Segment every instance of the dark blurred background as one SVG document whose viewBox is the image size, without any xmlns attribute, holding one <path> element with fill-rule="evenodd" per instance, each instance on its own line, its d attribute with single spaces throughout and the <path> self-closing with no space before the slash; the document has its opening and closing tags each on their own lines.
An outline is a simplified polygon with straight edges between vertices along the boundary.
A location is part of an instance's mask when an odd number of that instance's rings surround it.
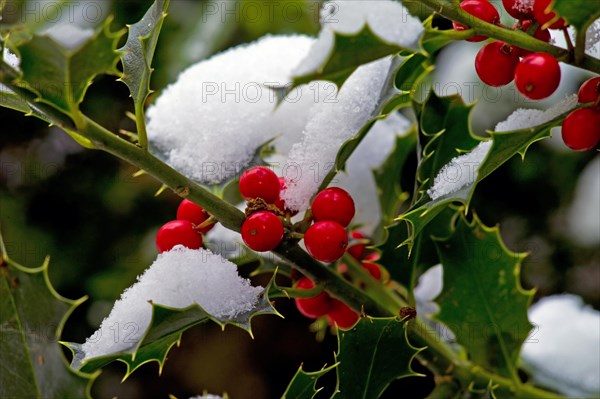
<svg viewBox="0 0 600 399">
<path fill-rule="evenodd" d="M 136 169 L 104 153 L 81 149 L 70 137 L 38 120 L 0 107 L 0 223 L 9 253 L 19 262 L 30 267 L 39 265 L 48 253 L 52 258 L 50 273 L 53 284 L 62 295 L 71 298 L 90 297 L 69 319 L 62 339 L 81 343 L 110 311 L 113 302 L 155 258 L 154 236 L 160 225 L 174 218 L 179 199 L 169 191 L 154 197 L 160 185 L 150 177 L 132 178 Z M 325 363 L 332 364 L 337 341 L 330 333 L 320 343 L 309 327 L 312 322 L 299 315 L 290 300 L 278 300 L 277 308 L 286 318 L 260 317 L 254 320 L 254 341 L 242 330 L 230 327 L 223 332 L 215 325 L 207 324 L 195 327 L 184 334 L 181 346 L 171 351 L 160 378 L 156 364 L 145 365 L 122 384 L 125 365 L 113 364 L 105 369 L 93 386 L 93 396 L 99 398 L 167 398 L 169 393 L 184 398 L 207 391 L 217 394 L 227 391 L 232 399 L 278 398 L 301 363 L 309 370 L 319 370 Z M 508 247 L 515 251 L 531 251 L 531 256 L 524 262 L 522 276 L 524 287 L 537 287 L 537 296 L 566 292 L 578 294 L 596 308 L 600 308 L 600 251 L 597 245 L 582 244 L 570 234 L 566 226 L 578 176 L 597 154 L 592 152 L 582 154 L 566 151 L 558 145 L 533 145 L 524 161 L 516 157 L 480 185 L 472 207 L 489 226 L 499 223 Z M 293 33 L 318 34 L 318 1 L 286 1 L 270 15 L 267 2 L 250 0 L 213 3 L 202 1 L 172 0 L 155 56 L 152 86 L 158 91 L 174 80 L 182 69 L 224 48 L 251 41 L 267 33 Z M 114 131 L 134 128 L 124 112 L 133 111 L 127 87 L 112 77 L 101 77 L 90 88 L 83 107 L 88 114 Z M 113 13 L 115 30 L 140 19 L 151 2 L 134 0 L 116 1 L 78 1 L 104 17 Z M 44 25 L 44 9 L 51 2 L 9 1 L 1 23 L 23 22 Z M 430 388 L 427 379 L 411 378 L 394 383 L 386 397 L 411 388 L 415 398 L 425 396 Z M 518 104 L 498 109 L 495 114 L 475 112 L 474 129 L 480 133 L 506 117 Z M 253 283 L 266 283 L 267 279 L 258 277 Z M 83 22 L 94 24 L 100 17 L 95 17 Z M 287 3 L 289 14 L 281 12 Z"/>
</svg>

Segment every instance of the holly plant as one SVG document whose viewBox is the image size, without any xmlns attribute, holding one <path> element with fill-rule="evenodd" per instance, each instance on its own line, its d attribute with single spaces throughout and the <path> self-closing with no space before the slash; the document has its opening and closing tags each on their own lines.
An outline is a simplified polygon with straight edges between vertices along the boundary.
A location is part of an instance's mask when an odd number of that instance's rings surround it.
<svg viewBox="0 0 600 399">
<path fill-rule="evenodd" d="M 597 57 L 600 3 L 589 0 L 390 0 L 317 2 L 321 31 L 317 38 L 297 35 L 267 36 L 191 65 L 168 87 L 152 87 L 154 52 L 162 46 L 179 47 L 179 42 L 159 42 L 162 26 L 169 24 L 169 0 L 154 0 L 140 20 L 120 27 L 111 15 L 92 27 L 83 28 L 71 23 L 23 20 L 0 25 L 0 105 L 61 129 L 87 151 L 107 152 L 155 179 L 159 194 L 169 189 L 181 197 L 180 206 L 155 234 L 157 259 L 120 298 L 95 335 L 78 342 L 65 342 L 63 333 L 69 316 L 83 300 L 66 300 L 55 291 L 48 276 L 49 258 L 38 268 L 22 266 L 1 243 L 0 262 L 0 398 L 89 398 L 92 384 L 103 368 L 118 360 L 126 365 L 125 379 L 151 361 L 163 367 L 174 344 L 186 348 L 186 330 L 203 322 L 237 326 L 251 334 L 253 318 L 277 318 L 279 304 L 291 302 L 302 316 L 314 320 L 315 339 L 337 333 L 338 348 L 328 363 L 314 369 L 298 364 L 281 398 L 382 398 L 393 381 L 407 377 L 418 380 L 426 369 L 435 384 L 428 398 L 558 398 L 563 396 L 523 367 L 522 347 L 535 329 L 527 314 L 535 292 L 521 287 L 520 267 L 527 255 L 511 251 L 502 240 L 499 227 L 486 226 L 471 203 L 480 182 L 503 168 L 514 156 L 527 157 L 531 147 L 561 131 L 564 142 L 573 151 L 596 151 L 600 138 L 600 61 Z M 447 62 L 439 53 L 465 40 L 478 51 L 468 61 L 487 88 L 514 87 L 528 105 L 551 96 L 566 79 L 565 67 L 580 70 L 587 79 L 572 96 L 543 103 L 547 110 L 521 109 L 492 130 L 476 135 L 472 130 L 472 105 L 458 95 L 445 96 L 434 89 L 434 72 Z M 94 119 L 83 110 L 93 100 L 91 84 L 108 77 L 126 84 L 131 100 L 128 129 L 113 129 L 96 111 Z M 237 267 L 248 267 L 271 283 L 255 287 L 237 274 Z M 112 341 L 103 333 L 111 322 L 135 321 L 123 327 L 124 340 Z M 443 288 L 427 300 L 418 292 L 431 277 Z M 231 257 L 213 243 L 234 244 L 241 250 Z M 42 338 L 32 335 L 35 326 L 53 326 Z M 227 83 L 243 94 L 219 93 Z M 116 112 L 105 98 L 104 113 Z M 205 35 L 226 35 L 207 28 Z M 0 11 L 12 4 L 0 0 Z"/>
</svg>

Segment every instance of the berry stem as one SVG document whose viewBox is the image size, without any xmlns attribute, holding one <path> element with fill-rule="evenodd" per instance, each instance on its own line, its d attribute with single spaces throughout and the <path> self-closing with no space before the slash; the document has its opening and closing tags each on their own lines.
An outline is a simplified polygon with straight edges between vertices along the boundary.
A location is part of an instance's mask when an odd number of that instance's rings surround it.
<svg viewBox="0 0 600 399">
<path fill-rule="evenodd" d="M 195 225 L 195 230 L 201 230 L 219 221 L 218 220 L 218 219 L 211 215 L 210 217 L 200 224 L 196 226 Z"/>
<path fill-rule="evenodd" d="M 568 31 L 568 28 L 566 27 L 565 26 L 562 30 L 564 35 L 567 46 L 570 53 L 574 54 L 575 52 L 575 46 L 574 46 Z"/>
</svg>

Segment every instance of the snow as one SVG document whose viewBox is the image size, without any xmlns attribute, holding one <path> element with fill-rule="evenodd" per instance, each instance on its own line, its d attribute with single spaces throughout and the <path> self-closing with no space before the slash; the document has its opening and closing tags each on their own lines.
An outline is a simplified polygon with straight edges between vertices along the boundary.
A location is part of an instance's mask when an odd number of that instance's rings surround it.
<svg viewBox="0 0 600 399">
<path fill-rule="evenodd" d="M 573 240 L 579 245 L 591 248 L 600 246 L 600 207 L 597 205 L 600 204 L 600 156 L 595 156 L 597 157 L 588 164 L 579 177 L 576 188 L 573 201 L 568 209 L 566 223 L 568 237 Z"/>
<path fill-rule="evenodd" d="M 439 264 L 430 268 L 418 278 L 418 282 L 414 290 L 414 294 L 416 301 L 417 315 L 432 315 L 438 312 L 439 306 L 433 301 L 441 294 L 443 287 L 443 268 L 441 264 Z"/>
<path fill-rule="evenodd" d="M 598 19 L 590 25 L 586 32 L 586 53 L 597 58 L 600 54 L 600 19 Z"/>
<path fill-rule="evenodd" d="M 294 71 L 295 76 L 304 75 L 318 70 L 326 61 L 333 48 L 335 33 L 348 34 L 354 34 L 358 32 L 367 24 L 375 34 L 386 42 L 409 48 L 415 47 L 423 29 L 422 25 L 418 18 L 413 17 L 400 3 L 388 0 L 380 0 L 375 2 L 371 0 L 363 1 L 353 0 L 327 1 L 323 6 L 320 17 L 322 28 L 317 41 L 306 58 Z"/>
<path fill-rule="evenodd" d="M 377 227 L 381 218 L 381 211 L 378 193 L 373 171 L 379 168 L 388 157 L 395 147 L 397 137 L 405 134 L 411 126 L 411 122 L 398 113 L 392 113 L 387 118 L 377 121 L 347 161 L 345 172 L 340 172 L 330 185 L 344 188 L 352 197 L 355 203 L 356 213 L 352 223 L 361 226 L 360 229 L 368 235 L 372 234 Z"/>
<path fill-rule="evenodd" d="M 20 64 L 20 59 L 7 48 L 5 46 L 2 53 L 2 57 L 3 61 L 12 67 L 16 69 L 18 69 Z M 0 83 L 0 92 L 8 92 L 12 93 L 12 91 L 7 87 L 3 84 Z"/>
<path fill-rule="evenodd" d="M 82 346 L 82 350 L 85 354 L 84 360 L 100 356 L 132 349 L 144 335 L 151 321 L 152 305 L 148 302 L 174 308 L 184 308 L 196 303 L 212 316 L 221 320 L 230 320 L 242 313 L 251 311 L 258 301 L 258 295 L 263 292 L 263 288 L 251 286 L 249 280 L 241 278 L 238 274 L 236 266 L 222 257 L 204 249 L 194 250 L 177 246 L 170 251 L 160 254 L 152 265 L 139 277 L 137 282 L 122 293 L 121 297 L 115 304 L 108 317 L 104 319 L 99 328 Z"/>
<path fill-rule="evenodd" d="M 308 52 L 313 40 L 304 36 L 267 36 L 251 44 L 236 47 L 192 66 L 183 72 L 175 83 L 168 86 L 147 113 L 148 119 L 147 129 L 152 151 L 173 167 L 190 178 L 203 183 L 218 183 L 239 173 L 250 163 L 257 148 L 275 136 L 303 129 L 305 109 L 315 104 L 313 94 L 319 90 L 299 89 L 277 110 L 282 115 L 272 116 L 276 106 L 276 98 L 267 85 L 285 85 L 291 81 L 291 71 Z"/>
<path fill-rule="evenodd" d="M 565 395 L 577 397 L 598 397 L 600 393 L 600 312 L 584 304 L 580 297 L 573 295 L 558 295 L 543 298 L 529 309 L 529 319 L 537 328 L 533 330 L 522 349 L 521 358 L 524 366 L 532 375 L 533 382 L 537 384 L 557 391 Z"/>
<path fill-rule="evenodd" d="M 575 108 L 578 102 L 576 93 L 567 97 L 562 101 L 544 111 L 533 109 L 518 109 L 511 114 L 506 120 L 497 124 L 495 130 L 497 132 L 504 132 L 532 128 L 544 124 Z"/>
<path fill-rule="evenodd" d="M 466 186 L 475 182 L 478 176 L 477 171 L 487 156 L 492 145 L 492 140 L 482 142 L 470 152 L 454 158 L 440 170 L 434 180 L 434 184 L 427 192 L 431 199 L 435 200 L 441 197 L 455 192 Z"/>
</svg>

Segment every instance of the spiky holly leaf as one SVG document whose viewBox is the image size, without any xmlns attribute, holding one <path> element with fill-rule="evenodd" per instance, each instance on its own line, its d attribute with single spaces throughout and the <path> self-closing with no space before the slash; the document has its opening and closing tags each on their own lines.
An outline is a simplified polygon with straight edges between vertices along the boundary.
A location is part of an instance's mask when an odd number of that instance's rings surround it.
<svg viewBox="0 0 600 399">
<path fill-rule="evenodd" d="M 323 388 L 316 389 L 316 384 L 318 379 L 325 374 L 334 369 L 337 365 L 322 368 L 321 370 L 314 372 L 308 372 L 304 371 L 301 365 L 292 379 L 281 398 L 282 399 L 312 399 Z"/>
<path fill-rule="evenodd" d="M 336 361 L 340 363 L 337 368 L 339 392 L 335 398 L 378 398 L 392 381 L 405 377 L 420 375 L 411 370 L 410 364 L 420 350 L 412 346 L 408 341 L 404 323 L 395 318 L 378 319 L 365 317 L 350 331 L 338 331 L 339 352 L 336 356 Z"/>
<path fill-rule="evenodd" d="M 392 54 L 397 54 L 403 51 L 410 51 L 392 43 L 387 42 L 373 32 L 369 25 L 366 24 L 359 32 L 352 34 L 346 34 L 333 32 L 333 45 L 330 52 L 324 62 L 315 70 L 293 78 L 291 86 L 288 88 L 288 92 L 301 85 L 316 80 L 323 80 L 330 81 L 341 87 L 347 78 L 360 66 Z"/>
<path fill-rule="evenodd" d="M 129 89 L 134 102 L 136 113 L 143 109 L 144 104 L 147 97 L 151 92 L 150 85 L 150 78 L 153 70 L 151 66 L 156 46 L 162 25 L 164 20 L 167 15 L 169 0 L 156 0 L 150 7 L 140 21 L 132 25 L 128 25 L 129 31 L 127 40 L 124 46 L 118 50 L 121 55 L 121 59 L 123 64 L 123 73 L 120 79 L 127 85 Z"/>
<path fill-rule="evenodd" d="M 490 132 L 492 145 L 484 160 L 475 164 L 464 165 L 466 170 L 457 169 L 456 173 L 465 173 L 472 176 L 472 182 L 451 193 L 433 199 L 426 193 L 442 169 L 456 157 L 473 150 L 482 141 L 470 134 L 469 117 L 472 106 L 465 105 L 459 96 L 439 97 L 434 93 L 423 104 L 415 103 L 414 108 L 419 120 L 421 157 L 417 172 L 417 202 L 398 219 L 409 223 L 411 230 L 405 244 L 412 245 L 416 236 L 446 207 L 455 202 L 468 206 L 477 184 L 518 153 L 523 157 L 531 144 L 550 136 L 551 129 L 561 123 L 565 115 L 561 115 L 546 123 L 532 128 L 506 132 Z"/>
<path fill-rule="evenodd" d="M 450 43 L 459 40 L 464 40 L 470 37 L 472 34 L 469 30 L 457 31 L 452 29 L 440 30 L 438 28 L 434 28 L 432 24 L 434 16 L 430 15 L 423 23 L 425 29 L 423 34 L 420 39 L 419 43 L 422 50 L 428 54 L 432 55 Z"/>
<path fill-rule="evenodd" d="M 78 398 L 89 397 L 90 388 L 95 375 L 89 375 L 71 370 L 68 365 L 58 342 L 64 323 L 70 314 L 85 298 L 74 301 L 62 297 L 53 289 L 48 276 L 49 258 L 45 260 L 42 266 L 34 269 L 24 267 L 9 258 L 0 236 L 0 326 L 1 330 L 0 349 L 0 397 L 5 398 Z"/>
<path fill-rule="evenodd" d="M 273 282 L 273 278 L 261 295 L 257 304 L 252 310 L 241 314 L 232 319 L 218 318 L 210 315 L 197 304 L 181 309 L 167 307 L 152 303 L 152 321 L 139 342 L 132 342 L 131 348 L 117 353 L 88 359 L 84 359 L 85 355 L 81 344 L 73 343 L 64 343 L 73 353 L 73 359 L 71 365 L 74 369 L 86 372 L 93 372 L 116 360 L 125 363 L 127 367 L 126 378 L 141 365 L 151 362 L 157 362 L 161 371 L 167 355 L 172 346 L 180 341 L 183 332 L 196 325 L 211 320 L 223 328 L 227 325 L 234 325 L 245 330 L 252 336 L 251 323 L 252 318 L 258 315 L 265 314 L 279 315 L 269 300 L 268 293 Z"/>
<path fill-rule="evenodd" d="M 490 370 L 519 381 L 517 370 L 517 363 L 520 350 L 532 326 L 527 319 L 527 310 L 533 297 L 533 292 L 527 292 L 522 289 L 519 279 L 520 265 L 525 255 L 511 252 L 504 246 L 497 228 L 488 228 L 476 218 L 470 224 L 463 215 L 459 220 L 452 235 L 444 239 L 436 240 L 436 245 L 444 270 L 443 291 L 436 300 L 440 307 L 440 311 L 435 318 L 452 328 L 458 342 L 467 350 L 472 361 Z"/>
<path fill-rule="evenodd" d="M 88 88 L 96 76 L 100 74 L 118 74 L 116 67 L 118 57 L 115 51 L 117 43 L 123 32 L 111 32 L 109 26 L 111 22 L 110 18 L 89 37 L 85 37 L 84 32 L 80 40 L 72 39 L 76 44 L 72 47 L 68 47 L 46 34 L 36 34 L 28 41 L 19 45 L 18 50 L 20 54 L 22 75 L 20 83 L 37 94 L 42 101 L 55 107 L 73 118 L 77 122 L 79 105 L 82 101 Z"/>
<path fill-rule="evenodd" d="M 590 24 L 597 19 L 600 18 L 600 1 L 594 0 L 554 0 L 552 6 L 555 11 L 571 25 L 577 30 L 577 35 L 581 34 L 585 35 L 585 31 Z"/>
</svg>

